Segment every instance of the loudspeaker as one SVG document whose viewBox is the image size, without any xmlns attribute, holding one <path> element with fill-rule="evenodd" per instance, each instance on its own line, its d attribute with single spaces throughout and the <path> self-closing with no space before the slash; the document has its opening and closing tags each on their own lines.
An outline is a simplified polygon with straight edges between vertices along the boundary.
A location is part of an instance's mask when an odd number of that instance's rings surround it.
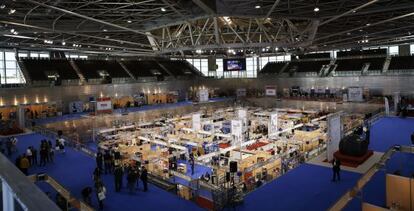
<svg viewBox="0 0 414 211">
<path fill-rule="evenodd" d="M 230 182 L 230 172 L 226 172 L 226 182 Z"/>
<path fill-rule="evenodd" d="M 230 172 L 233 173 L 237 172 L 237 162 L 235 161 L 231 161 L 230 164 Z"/>
</svg>

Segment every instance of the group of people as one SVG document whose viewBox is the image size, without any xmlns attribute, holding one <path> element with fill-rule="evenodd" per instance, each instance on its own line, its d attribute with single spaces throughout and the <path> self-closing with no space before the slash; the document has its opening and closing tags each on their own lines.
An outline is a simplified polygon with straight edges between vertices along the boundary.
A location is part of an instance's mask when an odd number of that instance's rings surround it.
<svg viewBox="0 0 414 211">
<path fill-rule="evenodd" d="M 96 196 L 99 204 L 99 209 L 102 210 L 104 205 L 103 203 L 106 197 L 107 191 L 102 179 L 102 174 L 114 174 L 115 191 L 120 192 L 123 187 L 125 177 L 127 182 L 126 186 L 130 194 L 135 192 L 139 187 L 140 179 L 143 184 L 143 191 L 146 192 L 148 191 L 148 173 L 146 167 L 142 166 L 137 162 L 132 163 L 128 165 L 122 165 L 120 153 L 114 149 L 104 150 L 103 154 L 100 149 L 96 155 L 96 162 L 97 166 L 93 173 L 93 178 Z M 91 198 L 93 190 L 91 187 L 85 187 L 82 191 L 83 200 L 91 206 Z"/>
<path fill-rule="evenodd" d="M 11 156 L 13 153 L 17 151 L 17 145 L 18 139 L 15 137 L 10 137 L 0 142 L 0 152 L 4 154 L 8 153 L 7 154 L 7 156 Z"/>
<path fill-rule="evenodd" d="M 29 146 L 23 154 L 16 157 L 15 164 L 25 175 L 28 175 L 28 171 L 30 167 L 38 165 L 39 166 L 46 166 L 47 163 L 54 163 L 55 150 L 59 151 L 63 153 L 64 151 L 64 140 L 60 138 L 56 140 L 55 148 L 53 145 L 51 141 L 46 139 L 42 140 L 41 141 L 38 151 L 34 146 Z M 40 158 L 40 162 L 39 162 L 38 158 Z"/>
</svg>

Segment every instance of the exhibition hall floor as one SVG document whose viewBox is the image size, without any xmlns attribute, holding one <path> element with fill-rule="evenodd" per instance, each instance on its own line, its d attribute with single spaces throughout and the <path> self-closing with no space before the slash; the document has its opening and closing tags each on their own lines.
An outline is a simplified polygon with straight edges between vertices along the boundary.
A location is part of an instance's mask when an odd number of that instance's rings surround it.
<svg viewBox="0 0 414 211">
<path fill-rule="evenodd" d="M 344 170 L 341 174 L 341 182 L 331 182 L 332 171 L 330 167 L 326 167 L 310 164 L 303 164 L 277 179 L 252 192 L 246 196 L 242 205 L 238 206 L 235 210 L 326 210 L 350 188 L 355 185 L 361 174 Z M 105 204 L 105 210 L 174 210 L 202 210 L 194 203 L 180 198 L 173 194 L 151 185 L 147 194 L 141 191 L 131 195 L 125 189 L 120 193 L 114 193 L 113 175 L 104 175 L 104 181 L 109 191 Z M 45 167 L 37 167 L 28 171 L 32 174 L 45 172 L 54 178 L 70 191 L 75 197 L 80 198 L 81 189 L 87 186 L 93 186 L 92 173 L 95 166 L 95 160 L 81 152 L 68 148 L 64 154 L 56 153 L 55 164 L 49 164 Z M 392 117 L 379 119 L 372 127 L 370 149 L 382 153 L 395 144 L 410 145 L 410 135 L 414 130 L 414 119 L 410 118 L 404 119 Z M 400 169 L 402 174 L 409 176 L 414 172 L 414 155 L 398 153 L 387 163 L 386 169 L 377 173 L 364 189 L 363 200 L 381 206 L 385 205 L 385 172 L 393 172 Z M 28 146 L 39 147 L 40 140 L 45 138 L 38 134 L 20 135 L 18 145 L 19 153 L 23 153 Z M 347 205 L 346 210 L 361 210 L 360 199 L 355 198 Z M 45 192 L 52 189 L 45 184 L 38 184 Z M 196 168 L 197 175 L 208 168 Z M 14 163 L 16 153 L 11 159 Z M 95 197 L 93 197 L 95 206 L 97 205 Z"/>
</svg>

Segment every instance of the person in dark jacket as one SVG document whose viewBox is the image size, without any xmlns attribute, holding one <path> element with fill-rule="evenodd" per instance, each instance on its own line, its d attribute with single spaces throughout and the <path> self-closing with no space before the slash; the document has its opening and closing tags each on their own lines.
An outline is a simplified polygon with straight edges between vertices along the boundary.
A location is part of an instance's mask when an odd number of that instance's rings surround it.
<svg viewBox="0 0 414 211">
<path fill-rule="evenodd" d="M 340 167 L 341 163 L 339 159 L 335 158 L 334 159 L 332 162 L 333 168 L 332 166 L 333 172 L 333 176 L 332 181 L 335 182 L 337 178 L 338 181 L 340 181 Z"/>
<path fill-rule="evenodd" d="M 89 205 L 93 204 L 91 202 L 92 191 L 93 191 L 91 187 L 87 186 L 89 187 L 84 187 L 86 188 L 82 189 L 81 195 L 82 194 L 83 201 L 87 204 Z"/>
<path fill-rule="evenodd" d="M 140 177 L 143 183 L 144 188 L 144 192 L 147 192 L 148 190 L 148 173 L 146 168 L 145 167 L 144 165 L 142 168 L 141 176 Z"/>
<path fill-rule="evenodd" d="M 101 151 L 98 151 L 97 155 L 96 153 L 96 160 L 97 166 L 100 170 L 102 173 L 103 169 L 103 153 L 102 155 Z"/>
<path fill-rule="evenodd" d="M 115 187 L 116 192 L 119 192 L 120 191 L 122 187 L 123 171 L 122 167 L 118 166 L 117 166 L 114 171 Z"/>
</svg>

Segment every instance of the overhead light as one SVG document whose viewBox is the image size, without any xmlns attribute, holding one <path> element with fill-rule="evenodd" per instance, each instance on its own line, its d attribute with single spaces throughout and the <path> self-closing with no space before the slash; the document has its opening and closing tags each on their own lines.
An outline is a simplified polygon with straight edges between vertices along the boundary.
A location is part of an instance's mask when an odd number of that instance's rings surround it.
<svg viewBox="0 0 414 211">
<path fill-rule="evenodd" d="M 10 32 L 13 33 L 14 33 L 15 29 L 11 29 Z"/>
<path fill-rule="evenodd" d="M 65 46 L 66 44 L 65 40 L 64 42 L 63 40 L 62 45 Z"/>
<path fill-rule="evenodd" d="M 131 20 L 127 20 L 127 23 L 132 23 L 132 21 Z"/>
<path fill-rule="evenodd" d="M 0 9 L 3 9 L 7 6 L 3 4 L 2 4 L 0 7 Z"/>
<path fill-rule="evenodd" d="M 370 26 L 372 24 L 368 23 L 367 22 L 366 26 Z"/>
<path fill-rule="evenodd" d="M 13 34 L 16 35 L 19 33 L 16 31 L 14 31 Z"/>
<path fill-rule="evenodd" d="M 256 9 L 260 9 L 262 7 L 260 5 L 256 5 L 255 7 Z"/>
<path fill-rule="evenodd" d="M 14 9 L 10 9 L 8 14 L 11 15 L 9 14 L 13 14 L 17 11 Z"/>
<path fill-rule="evenodd" d="M 229 18 L 231 17 L 225 16 L 221 18 L 223 19 L 223 21 L 227 24 L 231 24 L 232 22 L 233 21 Z"/>
<path fill-rule="evenodd" d="M 107 32 L 107 29 L 103 29 L 104 32 Z"/>
<path fill-rule="evenodd" d="M 314 12 L 319 12 L 320 9 L 317 7 L 315 7 L 314 10 Z"/>
<path fill-rule="evenodd" d="M 162 7 L 161 10 L 162 12 L 166 12 L 166 9 Z"/>
<path fill-rule="evenodd" d="M 201 54 L 202 52 L 202 50 L 201 49 L 197 49 L 196 52 L 197 54 Z"/>
</svg>

